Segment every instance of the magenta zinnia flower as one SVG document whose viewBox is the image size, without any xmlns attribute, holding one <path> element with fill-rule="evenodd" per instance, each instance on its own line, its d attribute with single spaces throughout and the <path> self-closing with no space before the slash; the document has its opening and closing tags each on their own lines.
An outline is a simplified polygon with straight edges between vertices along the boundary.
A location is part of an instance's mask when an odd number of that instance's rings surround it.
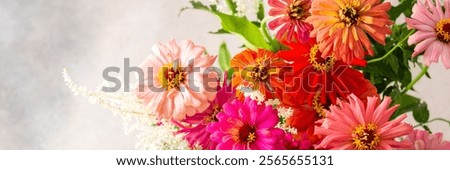
<svg viewBox="0 0 450 170">
<path fill-rule="evenodd" d="M 285 41 L 289 42 L 297 39 L 304 43 L 308 41 L 310 31 L 314 28 L 308 23 L 304 20 L 311 15 L 309 11 L 311 7 L 311 0 L 269 0 L 268 3 L 272 8 L 269 11 L 269 15 L 275 17 L 275 19 L 269 22 L 268 27 L 272 30 L 279 29 L 276 35 L 276 38 L 281 41 Z"/>
<path fill-rule="evenodd" d="M 318 135 L 324 135 L 324 138 L 316 148 L 325 149 L 349 149 L 366 150 L 383 149 L 402 148 L 410 146 L 412 144 L 406 141 L 399 142 L 394 139 L 409 134 L 412 130 L 412 126 L 402 122 L 406 117 L 406 113 L 391 121 L 388 120 L 398 107 L 398 105 L 388 108 L 391 102 L 391 98 L 387 97 L 379 104 L 379 97 L 367 97 L 367 105 L 355 95 L 352 94 L 347 97 L 348 101 L 338 100 L 337 105 L 330 106 L 330 111 L 326 110 L 326 117 L 323 121 L 321 127 L 317 128 L 315 133 Z"/>
<path fill-rule="evenodd" d="M 185 133 L 184 139 L 188 142 L 191 148 L 193 148 L 197 145 L 202 147 L 202 149 L 212 150 L 216 148 L 217 143 L 210 140 L 211 133 L 206 130 L 206 128 L 210 123 L 217 122 L 216 116 L 221 110 L 222 112 L 222 107 L 225 103 L 229 102 L 235 98 L 235 89 L 231 87 L 231 84 L 227 83 L 227 73 L 225 73 L 224 81 L 221 87 L 218 87 L 216 98 L 212 101 L 209 107 L 204 111 L 200 113 L 197 113 L 193 116 L 188 117 L 181 122 L 173 122 L 180 127 L 179 133 Z"/>
<path fill-rule="evenodd" d="M 140 66 L 143 71 L 144 79 L 135 90 L 136 96 L 141 99 L 149 110 L 160 118 L 182 120 L 187 116 L 192 116 L 196 113 L 204 111 L 208 107 L 210 102 L 214 99 L 216 92 L 217 82 L 209 82 L 209 84 L 204 83 L 203 80 L 206 77 L 217 79 L 217 75 L 211 74 L 205 75 L 206 71 L 214 62 L 216 57 L 205 54 L 205 48 L 194 44 L 189 40 L 181 41 L 179 45 L 172 39 L 167 45 L 160 44 L 152 47 L 154 55 L 150 55 Z M 208 87 L 214 87 L 213 91 Z"/>
<path fill-rule="evenodd" d="M 217 116 L 218 122 L 212 123 L 207 127 L 208 132 L 212 133 L 211 140 L 218 143 L 216 149 L 225 150 L 263 150 L 284 149 L 283 143 L 285 135 L 283 130 L 275 127 L 279 120 L 277 110 L 268 105 L 267 107 L 264 103 L 258 106 L 258 102 L 247 97 L 243 102 L 237 99 L 225 104 L 222 111 Z"/>
<path fill-rule="evenodd" d="M 438 133 L 430 134 L 426 131 L 422 130 L 415 130 L 409 134 L 405 141 L 411 142 L 413 145 L 409 148 L 407 149 L 418 150 L 450 150 L 450 141 L 444 141 L 443 139 L 443 135 L 442 133 Z"/>
<path fill-rule="evenodd" d="M 424 52 L 424 63 L 427 67 L 432 63 L 437 63 L 440 57 L 446 69 L 450 69 L 450 0 L 445 0 L 445 14 L 442 8 L 440 0 L 436 0 L 434 4 L 431 0 L 426 0 L 424 3 L 419 2 L 415 4 L 413 8 L 413 12 L 411 18 L 406 18 L 406 22 L 409 28 L 417 29 L 416 33 L 409 37 L 408 44 L 417 44 L 412 55 L 414 57 L 423 52 Z"/>
</svg>

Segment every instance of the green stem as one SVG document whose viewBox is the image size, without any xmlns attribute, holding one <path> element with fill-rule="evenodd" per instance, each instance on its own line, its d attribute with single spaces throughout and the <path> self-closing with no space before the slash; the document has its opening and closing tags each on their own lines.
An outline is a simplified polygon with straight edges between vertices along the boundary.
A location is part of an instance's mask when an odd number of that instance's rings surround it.
<svg viewBox="0 0 450 170">
<path fill-rule="evenodd" d="M 421 126 L 425 124 L 427 124 L 431 123 L 435 121 L 440 121 L 448 123 L 450 126 L 450 121 L 442 118 L 435 118 L 425 123 L 416 125 L 415 124 L 414 128 Z"/>
<path fill-rule="evenodd" d="M 264 38 L 265 37 L 269 44 L 271 44 L 271 49 L 269 50 L 273 51 L 277 51 L 280 48 L 278 44 L 279 43 L 274 43 L 275 40 L 272 37 L 268 29 L 266 23 L 267 25 L 268 20 L 272 18 L 269 17 L 265 17 L 261 22 L 261 24 L 260 29 L 263 34 Z"/>
<path fill-rule="evenodd" d="M 409 37 L 411 35 L 414 33 L 414 30 L 411 30 L 408 34 L 407 36 L 406 36 L 400 41 L 389 51 L 383 56 L 382 57 L 373 59 L 368 61 L 367 63 L 372 63 L 384 60 L 386 58 L 398 48 L 402 45 L 404 41 L 406 41 Z"/>
<path fill-rule="evenodd" d="M 407 91 L 411 90 L 414 85 L 427 73 L 429 67 L 428 66 L 424 66 L 426 67 L 423 67 L 422 71 L 408 84 L 402 93 L 402 94 L 406 94 Z"/>
<path fill-rule="evenodd" d="M 269 43 L 272 43 L 273 40 L 267 28 L 267 24 L 266 26 L 267 23 L 270 18 L 271 17 L 265 17 L 261 22 L 261 28 L 260 28 L 263 33 L 264 37 L 266 38 Z"/>
</svg>

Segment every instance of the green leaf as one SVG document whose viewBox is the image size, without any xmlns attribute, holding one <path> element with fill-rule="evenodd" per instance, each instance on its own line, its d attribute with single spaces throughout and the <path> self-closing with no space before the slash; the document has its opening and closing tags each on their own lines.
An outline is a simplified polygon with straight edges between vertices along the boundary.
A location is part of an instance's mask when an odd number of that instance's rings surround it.
<svg viewBox="0 0 450 170">
<path fill-rule="evenodd" d="M 265 16 L 264 5 L 261 0 L 259 3 L 257 15 L 257 19 L 261 21 L 263 20 Z"/>
<path fill-rule="evenodd" d="M 402 68 L 401 70 L 403 71 L 399 72 L 399 77 L 401 85 L 402 88 L 406 88 L 406 87 L 412 80 L 412 75 L 409 69 L 407 68 Z"/>
<path fill-rule="evenodd" d="M 390 55 L 386 60 L 389 66 L 391 67 L 395 74 L 396 73 L 397 75 L 400 66 L 399 65 L 398 59 L 396 55 Z"/>
<path fill-rule="evenodd" d="M 231 83 L 231 79 L 233 78 L 233 75 L 235 71 L 233 68 L 230 68 L 228 71 L 228 78 L 230 81 Z"/>
<path fill-rule="evenodd" d="M 395 21 L 403 12 L 408 18 L 411 15 L 412 11 L 412 7 L 416 0 L 400 0 L 399 5 L 391 8 L 391 9 L 388 13 L 390 17 L 390 19 Z"/>
<path fill-rule="evenodd" d="M 425 123 L 429 121 L 429 111 L 425 102 L 422 102 L 413 109 L 413 116 L 415 120 L 419 123 Z"/>
<path fill-rule="evenodd" d="M 237 36 L 242 40 L 246 47 L 255 50 L 258 48 L 269 49 L 270 51 L 271 47 L 267 42 L 266 42 L 263 35 L 257 26 L 244 17 L 239 17 L 221 13 L 219 12 L 212 12 L 220 18 L 222 25 L 223 29 Z"/>
<path fill-rule="evenodd" d="M 214 32 L 212 31 L 208 32 L 211 34 L 229 34 L 231 33 L 223 29 L 220 29 Z"/>
<path fill-rule="evenodd" d="M 414 110 L 420 103 L 420 99 L 417 98 L 409 95 L 407 94 L 401 94 L 398 89 L 396 89 L 392 91 L 391 95 L 393 99 L 395 104 L 399 104 L 399 108 L 397 110 L 391 117 L 391 119 L 393 119 L 401 115 Z"/>
<path fill-rule="evenodd" d="M 225 0 L 226 3 L 228 7 L 232 14 L 232 15 L 236 15 L 237 13 L 237 4 L 232 0 Z"/>
<path fill-rule="evenodd" d="M 258 21 L 251 21 L 251 24 L 252 22 L 255 26 L 260 27 L 261 25 L 262 24 Z"/>
<path fill-rule="evenodd" d="M 214 5 L 207 6 L 198 1 L 191 0 L 190 3 L 194 9 L 204 10 L 212 13 L 219 17 L 223 30 L 222 32 L 226 31 L 235 35 L 239 37 L 246 47 L 255 50 L 259 48 L 271 50 L 272 48 L 265 40 L 263 35 L 259 29 L 259 27 L 244 17 L 241 17 L 225 14 L 218 11 L 216 6 Z M 182 10 L 189 9 L 187 8 L 183 8 Z"/>
<path fill-rule="evenodd" d="M 219 56 L 218 54 L 219 60 L 219 65 L 221 69 L 225 71 L 230 69 L 230 59 L 231 57 L 228 49 L 225 42 L 224 42 L 220 45 L 219 52 Z"/>
<path fill-rule="evenodd" d="M 399 44 L 399 41 L 406 40 L 411 33 L 407 28 L 406 24 L 400 24 L 392 26 L 393 33 L 386 38 L 386 45 L 379 44 L 374 42 L 373 45 L 375 54 L 373 58 L 379 58 L 386 55 L 388 52 L 392 52 L 385 59 L 377 62 L 368 63 L 367 67 L 357 68 L 362 70 L 366 78 L 369 78 L 372 83 L 377 87 L 378 92 L 386 92 L 386 89 L 394 84 L 396 89 L 400 91 L 408 85 L 412 80 L 412 76 L 410 66 L 417 63 L 417 58 L 412 58 L 411 55 L 414 51 L 414 47 L 407 44 L 407 41 L 403 41 L 403 43 Z M 381 93 L 385 96 L 388 95 L 393 96 L 389 93 Z M 392 51 L 390 50 L 397 46 L 399 47 Z M 366 59 L 370 59 L 369 57 Z M 388 91 L 392 91 L 391 89 Z"/>
<path fill-rule="evenodd" d="M 194 9 L 200 9 L 205 10 L 205 9 L 209 10 L 209 8 L 205 5 L 200 2 L 201 1 L 196 1 L 192 0 L 194 1 L 190 1 Z"/>
<path fill-rule="evenodd" d="M 193 7 L 185 7 L 180 9 L 178 16 L 180 16 L 182 13 L 183 12 L 189 9 L 194 9 L 203 10 L 211 12 L 218 12 L 217 7 L 216 5 L 210 5 L 209 7 L 203 4 L 202 2 L 194 0 L 191 0 L 189 1 L 192 6 Z"/>
</svg>

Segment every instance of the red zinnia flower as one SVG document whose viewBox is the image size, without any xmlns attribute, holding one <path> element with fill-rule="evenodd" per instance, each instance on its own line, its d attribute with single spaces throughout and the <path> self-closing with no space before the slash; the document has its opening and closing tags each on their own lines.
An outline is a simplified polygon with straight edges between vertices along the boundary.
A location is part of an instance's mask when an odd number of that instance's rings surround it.
<svg viewBox="0 0 450 170">
<path fill-rule="evenodd" d="M 292 48 L 286 51 L 281 51 L 277 53 L 279 57 L 292 62 L 293 71 L 293 75 L 286 75 L 285 80 L 286 88 L 282 96 L 281 100 L 284 105 L 294 108 L 294 112 L 292 117 L 288 119 L 288 123 L 300 131 L 305 131 L 312 126 L 316 120 L 325 116 L 324 109 L 328 108 L 331 104 L 336 104 L 337 98 L 345 99 L 348 95 L 352 93 L 364 100 L 367 96 L 373 96 L 377 94 L 376 88 L 372 85 L 370 81 L 365 79 L 363 74 L 349 65 L 341 61 L 337 60 L 332 56 L 325 59 L 321 58 L 321 53 L 318 46 L 313 39 L 307 44 L 294 43 L 286 44 Z M 358 65 L 363 65 L 366 63 L 362 60 L 354 60 L 353 64 Z"/>
</svg>

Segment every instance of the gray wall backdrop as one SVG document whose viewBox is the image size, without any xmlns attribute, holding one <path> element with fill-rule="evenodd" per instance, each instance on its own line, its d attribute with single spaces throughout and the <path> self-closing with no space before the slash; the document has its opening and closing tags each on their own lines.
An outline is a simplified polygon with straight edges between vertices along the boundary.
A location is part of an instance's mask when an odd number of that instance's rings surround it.
<svg viewBox="0 0 450 170">
<path fill-rule="evenodd" d="M 187 0 L 76 0 L 70 1 L 48 0 L 0 0 L 0 112 L 0 149 L 133 149 L 136 141 L 134 134 L 125 135 L 122 129 L 122 120 L 100 106 L 90 104 L 84 97 L 73 96 L 60 75 L 63 68 L 67 68 L 75 82 L 93 89 L 102 82 L 102 72 L 104 68 L 111 66 L 123 67 L 123 58 L 131 58 L 132 65 L 137 65 L 150 53 L 152 45 L 160 41 L 165 42 L 173 38 L 180 40 L 189 38 L 198 44 L 205 45 L 210 53 L 217 53 L 218 47 L 222 41 L 227 41 L 233 54 L 238 52 L 239 41 L 235 37 L 210 35 L 206 32 L 219 29 L 219 21 L 213 16 L 205 12 L 189 10 L 178 17 L 179 9 L 188 5 Z M 450 71 L 445 70 L 441 64 L 435 64 L 430 69 L 433 80 L 423 79 L 416 87 L 417 92 L 410 93 L 421 97 L 428 102 L 433 117 L 443 117 L 450 118 Z M 432 130 L 445 132 L 445 138 L 450 139 L 450 127 L 444 123 L 432 123 Z M 420 71 L 414 70 L 415 75 Z"/>
</svg>

